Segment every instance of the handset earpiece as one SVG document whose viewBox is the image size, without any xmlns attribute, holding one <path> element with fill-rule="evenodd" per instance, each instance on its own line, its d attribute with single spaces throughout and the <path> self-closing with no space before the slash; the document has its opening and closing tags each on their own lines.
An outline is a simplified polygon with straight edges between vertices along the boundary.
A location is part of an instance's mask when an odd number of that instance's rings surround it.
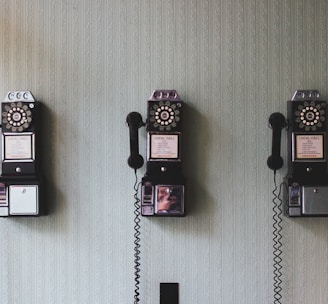
<svg viewBox="0 0 328 304">
<path fill-rule="evenodd" d="M 273 170 L 277 170 L 281 168 L 283 165 L 283 160 L 280 154 L 281 146 L 281 132 L 282 128 L 286 127 L 287 125 L 286 119 L 283 114 L 279 113 L 280 112 L 275 112 L 270 115 L 269 120 L 269 124 L 271 127 L 273 132 L 272 137 L 272 155 L 268 158 L 267 163 L 268 167 Z"/>
<path fill-rule="evenodd" d="M 128 159 L 128 165 L 132 168 L 136 170 L 142 167 L 144 163 L 144 159 L 143 158 L 139 153 L 139 144 L 138 129 L 144 125 L 141 114 L 137 112 L 132 112 L 130 113 L 129 113 L 126 119 L 127 124 L 129 128 L 130 142 L 130 155 Z"/>
</svg>

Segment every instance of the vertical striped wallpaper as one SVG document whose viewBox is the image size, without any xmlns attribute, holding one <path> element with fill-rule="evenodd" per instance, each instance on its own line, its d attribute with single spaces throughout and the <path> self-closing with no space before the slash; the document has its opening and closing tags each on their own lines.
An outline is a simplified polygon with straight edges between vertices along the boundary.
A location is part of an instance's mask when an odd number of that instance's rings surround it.
<svg viewBox="0 0 328 304">
<path fill-rule="evenodd" d="M 141 304 L 159 303 L 159 282 L 176 282 L 180 283 L 180 303 L 235 304 L 273 303 L 272 204 L 273 174 L 265 165 L 271 149 L 271 132 L 268 126 L 268 116 L 275 111 L 286 113 L 286 102 L 296 89 L 317 89 L 328 99 L 328 4 L 326 0 L 138 0 L 93 0 L 46 1 L 0 0 L 0 99 L 10 90 L 30 90 L 45 106 L 43 126 L 44 170 L 48 185 L 47 193 L 50 215 L 39 218 L 13 218 L 0 220 L 0 298 L 2 304 L 74 304 L 133 303 L 134 278 L 133 261 L 133 195 L 134 173 L 127 165 L 129 142 L 125 118 L 130 111 L 138 111 L 145 117 L 146 101 L 154 89 L 176 89 L 187 105 L 184 138 L 184 168 L 188 183 L 187 200 L 189 215 L 181 219 L 142 218 L 141 267 Z M 328 222 L 326 218 L 283 219 L 283 303 L 326 303 L 328 296 Z M 141 152 L 145 154 L 145 130 L 140 130 Z M 276 176 L 280 181 L 286 172 L 285 166 Z M 138 173 L 140 179 L 144 172 L 142 168 Z M 283 155 L 287 148 L 283 143 Z"/>
</svg>

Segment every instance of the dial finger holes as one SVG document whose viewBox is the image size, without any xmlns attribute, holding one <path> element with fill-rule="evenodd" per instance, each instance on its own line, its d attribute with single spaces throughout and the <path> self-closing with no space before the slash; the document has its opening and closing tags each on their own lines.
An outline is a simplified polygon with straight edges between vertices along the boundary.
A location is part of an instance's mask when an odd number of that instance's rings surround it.
<svg viewBox="0 0 328 304">
<path fill-rule="evenodd" d="M 32 120 L 32 112 L 29 110 L 27 111 L 28 108 L 20 102 L 16 103 L 18 104 L 13 103 L 12 102 L 10 106 L 4 106 L 5 112 L 2 114 L 4 118 L 3 120 L 6 124 L 6 128 L 12 130 L 10 131 L 17 132 L 15 131 L 21 132 L 29 127 L 29 124 Z"/>
<path fill-rule="evenodd" d="M 299 127 L 302 128 L 305 126 L 312 127 L 317 126 L 321 119 L 320 110 L 313 104 L 311 104 L 306 106 L 302 109 L 299 108 L 300 111 L 296 111 L 295 113 L 297 120 L 298 123 L 299 121 Z"/>
<path fill-rule="evenodd" d="M 168 105 L 162 105 L 155 109 L 154 113 L 151 113 L 151 115 L 153 114 L 154 119 L 159 125 L 166 126 L 170 125 L 174 120 L 175 116 L 174 110 Z"/>
</svg>

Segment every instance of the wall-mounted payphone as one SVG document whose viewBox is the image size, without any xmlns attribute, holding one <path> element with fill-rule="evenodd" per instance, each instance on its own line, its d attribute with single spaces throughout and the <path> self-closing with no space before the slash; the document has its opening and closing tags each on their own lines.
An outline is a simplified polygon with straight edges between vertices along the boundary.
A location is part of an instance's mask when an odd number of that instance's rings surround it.
<svg viewBox="0 0 328 304">
<path fill-rule="evenodd" d="M 143 158 L 139 153 L 138 129 L 143 126 L 146 126 L 147 136 L 147 156 L 146 173 L 142 180 L 141 195 L 141 214 L 145 216 L 185 216 L 185 180 L 182 173 L 182 125 L 183 103 L 178 94 L 175 90 L 155 90 L 147 102 L 147 118 L 146 123 L 142 123 L 142 116 L 137 112 L 132 112 L 128 115 L 126 120 L 130 130 L 130 156 L 128 160 L 129 166 L 136 170 L 143 166 Z"/>
<path fill-rule="evenodd" d="M 182 171 L 182 126 L 183 102 L 175 90 L 155 90 L 147 102 L 147 118 L 144 124 L 141 114 L 137 112 L 132 112 L 127 115 L 126 122 L 129 128 L 130 140 L 130 155 L 128 159 L 129 166 L 134 169 L 136 176 L 134 202 L 135 209 L 134 244 L 134 279 L 135 283 L 134 298 L 134 303 L 136 304 L 140 302 L 140 233 L 140 214 L 144 216 L 173 217 L 181 217 L 185 215 L 185 181 Z M 139 199 L 139 185 L 136 171 L 144 165 L 144 158 L 139 154 L 139 142 L 138 129 L 146 125 L 147 136 L 146 143 L 147 157 L 146 172 L 141 182 L 141 199 Z"/>
<path fill-rule="evenodd" d="M 39 140 L 40 130 L 40 103 L 35 100 L 30 91 L 19 91 L 17 92 L 9 92 L 1 106 L 1 152 L 2 156 L 1 161 L 0 192 L 0 216 L 4 217 L 11 216 L 37 216 L 45 212 L 41 200 L 42 186 L 39 149 L 40 139 Z"/>
<path fill-rule="evenodd" d="M 269 119 L 269 123 L 273 130 L 272 145 L 272 154 L 268 159 L 268 167 L 275 171 L 279 169 L 283 166 L 283 160 L 280 153 L 281 129 L 287 128 L 288 152 L 288 172 L 285 178 L 285 183 L 287 190 L 287 196 L 284 210 L 286 214 L 292 217 L 319 216 L 328 216 L 328 185 L 327 162 L 327 102 L 321 99 L 318 91 L 314 90 L 300 90 L 295 92 L 291 100 L 287 102 L 287 120 L 282 114 L 277 112 L 272 114 Z"/>
</svg>

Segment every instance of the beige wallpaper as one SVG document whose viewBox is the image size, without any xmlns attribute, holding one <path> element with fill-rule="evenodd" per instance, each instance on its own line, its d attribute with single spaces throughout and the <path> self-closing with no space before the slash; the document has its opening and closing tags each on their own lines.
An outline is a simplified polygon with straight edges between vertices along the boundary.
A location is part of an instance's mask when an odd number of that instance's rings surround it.
<svg viewBox="0 0 328 304">
<path fill-rule="evenodd" d="M 44 173 L 47 179 L 47 198 L 51 214 L 40 218 L 0 219 L 0 297 L 3 304 L 112 303 L 133 303 L 134 277 L 133 258 L 133 195 L 134 173 L 127 165 L 129 139 L 125 119 L 129 111 L 138 111 L 145 117 L 147 100 L 154 89 L 176 89 L 187 105 L 185 120 L 184 169 L 188 184 L 187 199 L 188 216 L 181 219 L 141 218 L 141 304 L 159 303 L 159 282 L 176 282 L 180 283 L 180 304 L 221 303 L 273 303 L 272 204 L 273 174 L 265 165 L 271 149 L 271 131 L 268 127 L 268 116 L 275 111 L 286 113 L 286 102 L 296 89 L 318 89 L 326 99 L 328 95 L 327 81 L 328 5 L 327 0 L 138 0 L 74 0 L 68 1 L 0 0 L 0 99 L 10 90 L 29 90 L 44 104 L 43 125 Z M 283 219 L 283 303 L 326 303 L 328 296 L 328 223 L 326 218 Z M 140 130 L 141 151 L 145 155 L 145 130 Z M 280 182 L 286 172 L 285 167 L 276 174 Z M 144 172 L 142 168 L 138 173 L 140 179 Z M 286 157 L 286 144 L 282 153 Z"/>
</svg>

